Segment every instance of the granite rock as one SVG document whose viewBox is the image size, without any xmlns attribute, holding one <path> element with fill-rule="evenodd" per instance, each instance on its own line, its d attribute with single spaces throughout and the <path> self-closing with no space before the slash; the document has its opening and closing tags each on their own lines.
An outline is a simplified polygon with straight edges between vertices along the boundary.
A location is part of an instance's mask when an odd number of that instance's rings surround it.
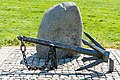
<svg viewBox="0 0 120 80">
<path fill-rule="evenodd" d="M 80 12 L 78 6 L 73 2 L 64 2 L 60 4 L 58 4 L 52 7 L 47 11 L 43 17 L 43 18 L 40 25 L 38 33 L 38 39 L 53 41 L 62 43 L 75 46 L 81 46 L 81 42 L 80 37 L 82 37 L 82 24 Z M 41 58 L 46 58 L 49 50 L 49 47 L 37 44 L 36 47 L 37 52 L 37 56 L 39 56 Z M 64 51 L 57 49 L 57 58 L 61 58 L 75 56 L 79 54 L 80 53 L 72 53 L 65 51 Z"/>
</svg>

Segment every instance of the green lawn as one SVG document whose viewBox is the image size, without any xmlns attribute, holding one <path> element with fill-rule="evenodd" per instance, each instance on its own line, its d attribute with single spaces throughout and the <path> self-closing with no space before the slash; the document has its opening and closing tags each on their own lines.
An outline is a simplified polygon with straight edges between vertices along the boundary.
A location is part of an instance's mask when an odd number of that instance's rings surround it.
<svg viewBox="0 0 120 80">
<path fill-rule="evenodd" d="M 20 43 L 17 39 L 16 37 L 19 35 L 22 35 L 36 38 L 37 36 L 39 26 L 43 16 L 46 11 L 52 6 L 61 2 L 68 1 L 66 0 L 0 0 L 0 45 L 3 46 L 12 46 L 19 45 Z M 120 50 L 120 0 L 68 0 L 75 2 L 79 7 L 81 12 L 84 29 L 84 31 L 88 32 L 91 35 L 100 43 L 105 47 L 114 48 L 119 48 Z M 34 44 L 30 44 L 28 45 L 32 45 Z M 83 37 L 85 37 L 84 35 Z"/>
</svg>

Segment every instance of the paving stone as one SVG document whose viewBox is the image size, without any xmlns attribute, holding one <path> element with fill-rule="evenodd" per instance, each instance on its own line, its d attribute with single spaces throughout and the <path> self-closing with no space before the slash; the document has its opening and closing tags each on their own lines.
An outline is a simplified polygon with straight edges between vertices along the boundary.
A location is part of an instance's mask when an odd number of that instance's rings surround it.
<svg viewBox="0 0 120 80">
<path fill-rule="evenodd" d="M 75 76 L 73 76 L 71 77 L 70 75 L 70 79 L 73 80 L 79 80 L 79 78 Z"/>
<path fill-rule="evenodd" d="M 54 74 L 53 77 L 55 78 L 59 78 L 61 76 L 57 74 Z"/>
<path fill-rule="evenodd" d="M 112 79 L 116 80 L 120 80 L 120 77 L 115 77 Z"/>
<path fill-rule="evenodd" d="M 69 74 L 69 77 L 73 78 L 77 77 L 75 78 L 79 78 L 74 74 Z"/>
<path fill-rule="evenodd" d="M 61 80 L 59 78 L 55 78 L 53 76 L 51 80 Z"/>
<path fill-rule="evenodd" d="M 99 78 L 98 77 L 94 77 L 91 79 L 95 80 L 99 80 Z"/>
<path fill-rule="evenodd" d="M 50 78 L 54 77 L 53 76 L 52 74 L 48 74 L 46 75 L 45 76 L 45 77 Z"/>
<path fill-rule="evenodd" d="M 106 80 L 106 78 L 104 77 L 100 77 L 99 80 Z"/>
</svg>

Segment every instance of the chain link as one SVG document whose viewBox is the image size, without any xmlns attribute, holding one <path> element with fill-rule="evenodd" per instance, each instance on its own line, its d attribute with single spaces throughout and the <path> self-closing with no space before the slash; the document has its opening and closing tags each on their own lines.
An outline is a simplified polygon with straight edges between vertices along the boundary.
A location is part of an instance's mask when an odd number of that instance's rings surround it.
<svg viewBox="0 0 120 80">
<path fill-rule="evenodd" d="M 36 66 L 29 66 L 27 62 L 26 55 L 25 56 L 26 47 L 24 42 L 22 38 L 21 40 L 21 44 L 20 49 L 22 53 L 24 62 L 26 67 L 27 67 L 28 70 L 44 70 L 47 66 L 50 60 L 52 60 L 54 60 L 54 48 L 52 47 L 50 47 L 50 49 L 48 53 L 48 57 L 47 60 L 46 60 L 44 65 L 40 67 Z M 52 61 L 51 61 L 51 65 L 50 69 L 55 69 L 53 65 L 55 64 L 52 64 Z"/>
</svg>

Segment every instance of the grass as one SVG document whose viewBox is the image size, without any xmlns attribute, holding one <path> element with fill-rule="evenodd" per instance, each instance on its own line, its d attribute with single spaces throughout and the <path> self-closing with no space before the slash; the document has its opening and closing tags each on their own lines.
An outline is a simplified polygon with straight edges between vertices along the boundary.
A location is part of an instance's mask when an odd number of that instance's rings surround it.
<svg viewBox="0 0 120 80">
<path fill-rule="evenodd" d="M 0 0 L 0 40 L 0 46 L 13 46 L 18 45 L 21 43 L 17 40 L 17 36 L 22 35 L 37 38 L 38 29 L 43 16 L 48 9 L 52 6 L 54 5 L 68 0 L 29 0 Z M 85 31 L 89 33 L 92 36 L 101 44 L 105 47 L 110 48 L 119 48 L 120 50 L 120 1 L 118 0 L 69 0 L 76 3 L 80 9 L 82 17 L 83 24 L 84 30 Z M 28 45 L 35 45 L 33 44 L 29 44 L 28 42 Z M 84 35 L 83 37 L 85 37 Z"/>
</svg>

